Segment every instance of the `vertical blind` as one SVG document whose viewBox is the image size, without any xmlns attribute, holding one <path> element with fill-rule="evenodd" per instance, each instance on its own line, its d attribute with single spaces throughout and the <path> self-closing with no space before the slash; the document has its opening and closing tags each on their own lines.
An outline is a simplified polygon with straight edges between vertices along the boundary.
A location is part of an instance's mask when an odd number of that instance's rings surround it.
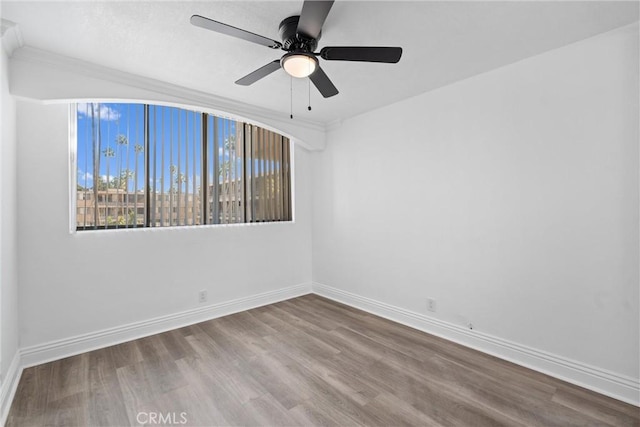
<svg viewBox="0 0 640 427">
<path fill-rule="evenodd" d="M 165 106 L 142 104 L 112 104 L 88 103 L 78 104 L 77 125 L 77 192 L 76 221 L 78 230 L 122 228 L 179 226 L 257 222 L 288 221 L 292 220 L 290 141 L 286 137 L 254 125 L 195 111 Z"/>
</svg>

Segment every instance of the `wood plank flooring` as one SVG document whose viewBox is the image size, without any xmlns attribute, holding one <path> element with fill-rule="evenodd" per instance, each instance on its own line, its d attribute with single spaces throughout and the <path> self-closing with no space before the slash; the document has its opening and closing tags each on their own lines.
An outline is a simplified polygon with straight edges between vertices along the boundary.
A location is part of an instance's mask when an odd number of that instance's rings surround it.
<svg viewBox="0 0 640 427">
<path fill-rule="evenodd" d="M 153 425 L 340 425 L 397 426 L 401 425 L 448 426 L 640 426 L 640 409 L 538 373 L 315 295 L 301 297 L 26 369 L 23 373 L 8 417 L 7 426 L 73 425 L 80 426 L 125 426 L 146 423 Z"/>
</svg>

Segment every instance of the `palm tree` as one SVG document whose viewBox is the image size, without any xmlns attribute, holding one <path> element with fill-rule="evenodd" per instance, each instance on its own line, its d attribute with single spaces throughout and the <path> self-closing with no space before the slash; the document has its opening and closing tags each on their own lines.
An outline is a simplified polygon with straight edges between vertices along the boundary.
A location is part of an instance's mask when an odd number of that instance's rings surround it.
<svg viewBox="0 0 640 427">
<path fill-rule="evenodd" d="M 224 149 L 223 153 L 228 151 L 228 156 L 224 161 L 220 163 L 218 172 L 220 177 L 223 178 L 231 174 L 232 158 L 232 153 L 236 154 L 235 153 L 236 149 L 236 135 L 232 135 L 224 140 Z"/>
<path fill-rule="evenodd" d="M 182 188 L 182 184 L 186 181 L 186 177 L 185 174 L 181 173 L 177 175 L 176 176 L 175 180 L 178 188 Z M 186 190 L 185 193 L 186 195 Z"/>
<path fill-rule="evenodd" d="M 127 169 L 123 169 L 118 177 L 113 178 L 112 183 L 112 188 L 115 188 L 127 191 L 128 187 L 128 181 L 134 177 L 133 171 Z"/>
<path fill-rule="evenodd" d="M 233 205 L 231 202 L 230 193 L 230 182 L 235 169 L 232 159 L 235 159 L 236 143 L 236 135 L 231 135 L 224 140 L 223 159 L 219 166 L 218 174 L 220 179 L 222 180 L 221 193 L 223 195 L 222 216 L 225 222 L 233 216 Z M 225 159 L 224 153 L 228 153 Z"/>
<path fill-rule="evenodd" d="M 107 158 L 106 175 L 106 187 L 107 189 L 111 187 L 112 185 L 110 178 L 109 172 L 110 160 L 108 159 L 115 157 L 115 152 L 111 147 L 107 147 L 102 151 L 103 155 Z"/>
<path fill-rule="evenodd" d="M 122 151 L 121 147 L 128 146 L 128 138 L 122 134 L 118 134 L 115 139 L 116 146 L 117 150 L 117 162 L 118 168 L 117 183 L 116 187 L 118 190 L 122 189 Z M 126 191 L 127 187 L 125 186 L 124 190 Z M 124 197 L 127 197 L 126 192 Z M 119 197 L 118 195 L 118 200 L 120 200 Z M 124 208 L 124 201 L 123 206 Z"/>
<path fill-rule="evenodd" d="M 105 157 L 115 157 L 115 151 L 110 147 L 108 147 L 104 149 L 103 152 L 102 152 Z"/>
<path fill-rule="evenodd" d="M 171 164 L 170 168 L 170 172 L 173 178 L 172 181 L 170 190 L 175 193 L 177 191 L 186 180 L 186 178 L 185 174 L 181 173 L 178 174 L 177 166 Z"/>
<path fill-rule="evenodd" d="M 169 205 L 170 211 L 170 218 L 172 218 L 173 206 L 174 195 L 176 195 L 177 205 L 177 216 L 176 220 L 179 220 L 180 212 L 180 197 L 182 185 L 186 180 L 186 176 L 182 173 L 178 173 L 178 169 L 176 165 L 170 165 L 170 173 L 172 177 L 170 187 L 170 201 Z M 186 204 L 186 198 L 185 201 Z"/>
<path fill-rule="evenodd" d="M 135 162 L 134 185 L 135 200 L 136 218 L 136 224 L 137 222 L 137 215 L 138 193 L 138 158 L 141 153 L 144 153 L 144 146 L 140 144 L 136 144 L 134 145 L 135 157 Z"/>
<path fill-rule="evenodd" d="M 104 176 L 98 176 L 97 178 L 93 178 L 96 180 L 95 184 L 95 188 L 100 191 L 106 190 L 109 188 L 109 184 L 106 180 Z"/>
<path fill-rule="evenodd" d="M 174 188 L 174 183 L 177 183 L 177 178 L 175 178 L 173 177 L 177 175 L 177 166 L 173 165 L 170 165 L 170 173 L 172 177 L 171 182 L 170 189 L 171 193 L 174 193 L 176 190 L 175 186 Z"/>
<path fill-rule="evenodd" d="M 174 181 L 173 177 L 177 172 L 177 168 L 174 164 L 170 165 L 170 172 L 171 178 L 170 178 L 169 201 L 169 222 L 171 226 L 173 223 L 173 215 L 174 193 L 175 193 L 174 186 Z"/>
<path fill-rule="evenodd" d="M 120 154 L 121 150 L 121 146 L 128 145 L 128 140 L 126 136 L 122 134 L 118 134 L 120 135 L 117 135 L 115 140 L 116 144 L 116 146 L 120 155 L 117 156 L 118 170 L 118 176 L 122 175 L 121 174 L 122 166 L 122 155 Z"/>
<path fill-rule="evenodd" d="M 134 174 L 135 179 L 135 183 L 134 184 L 136 193 L 138 190 L 137 180 L 138 178 L 138 160 L 139 154 L 143 153 L 144 151 L 144 146 L 143 146 L 139 144 L 135 144 L 134 149 L 136 155 L 135 156 L 135 176 Z"/>
<path fill-rule="evenodd" d="M 126 145 L 128 144 L 128 140 L 126 136 L 122 134 L 118 134 L 116 137 L 116 143 L 120 145 Z"/>
</svg>

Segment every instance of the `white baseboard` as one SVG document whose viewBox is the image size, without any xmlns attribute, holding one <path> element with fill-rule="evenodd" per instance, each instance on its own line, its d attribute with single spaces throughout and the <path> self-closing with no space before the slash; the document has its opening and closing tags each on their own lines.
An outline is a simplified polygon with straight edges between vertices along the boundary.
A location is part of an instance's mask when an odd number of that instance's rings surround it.
<svg viewBox="0 0 640 427">
<path fill-rule="evenodd" d="M 0 426 L 5 422 L 23 368 L 36 365 L 178 328 L 307 294 L 311 292 L 460 344 L 583 387 L 640 407 L 640 384 L 638 380 L 584 364 L 579 362 L 466 328 L 457 325 L 318 283 L 303 284 L 159 317 L 21 349 L 14 358 L 0 390 Z"/>
<path fill-rule="evenodd" d="M 307 294 L 311 292 L 311 284 L 307 283 L 259 294 L 197 308 L 173 314 L 133 323 L 54 341 L 21 349 L 21 363 L 24 368 L 71 356 L 93 350 L 168 331 L 174 329 L 262 306 Z"/>
<path fill-rule="evenodd" d="M 18 349 L 15 354 L 3 379 L 0 389 L 0 426 L 4 426 L 17 388 L 22 371 L 20 352 Z"/>
<path fill-rule="evenodd" d="M 611 372 L 553 354 L 463 327 L 418 313 L 328 286 L 323 284 L 314 282 L 311 287 L 314 293 L 345 304 L 457 343 L 554 377 L 636 406 L 640 406 L 640 380 Z"/>
</svg>

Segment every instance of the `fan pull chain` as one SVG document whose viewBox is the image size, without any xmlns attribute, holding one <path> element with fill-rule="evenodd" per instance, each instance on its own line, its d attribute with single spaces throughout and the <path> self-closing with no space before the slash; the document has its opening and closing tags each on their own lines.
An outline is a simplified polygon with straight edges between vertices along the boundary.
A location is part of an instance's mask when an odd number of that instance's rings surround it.
<svg viewBox="0 0 640 427">
<path fill-rule="evenodd" d="M 293 113 L 292 115 L 293 109 L 292 105 L 293 103 L 293 88 L 292 84 L 293 80 L 293 77 L 290 77 L 290 119 L 293 119 Z"/>
<path fill-rule="evenodd" d="M 310 103 L 311 105 L 310 98 L 310 78 L 308 78 L 308 111 L 311 111 L 312 109 Z"/>
</svg>

